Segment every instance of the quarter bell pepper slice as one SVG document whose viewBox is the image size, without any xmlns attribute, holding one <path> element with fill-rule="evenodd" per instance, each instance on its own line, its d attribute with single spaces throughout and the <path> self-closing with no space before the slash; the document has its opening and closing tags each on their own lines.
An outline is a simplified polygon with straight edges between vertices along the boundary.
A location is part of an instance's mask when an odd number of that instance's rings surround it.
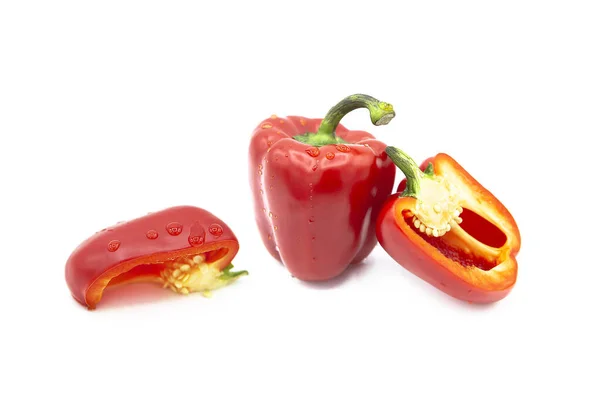
<svg viewBox="0 0 600 400">
<path fill-rule="evenodd" d="M 248 272 L 244 271 L 232 272 L 231 262 L 238 252 L 239 246 L 237 238 L 229 227 L 221 220 L 206 210 L 190 206 L 179 206 L 170 208 L 104 229 L 86 240 L 76 248 L 67 261 L 66 266 L 66 281 L 73 297 L 80 303 L 93 310 L 101 299 L 105 289 L 136 282 L 154 282 L 181 294 L 201 292 L 208 296 L 211 290 L 227 285 Z"/>
<path fill-rule="evenodd" d="M 293 116 L 282 118 L 275 116 L 262 121 L 254 131 L 249 148 L 249 178 L 253 196 L 256 222 L 264 245 L 272 256 L 283 264 L 295 278 L 305 281 L 325 281 L 340 275 L 351 265 L 359 262 L 369 255 L 376 245 L 375 226 L 377 215 L 393 189 L 396 168 L 385 152 L 385 145 L 368 132 L 348 129 L 338 123 L 347 113 L 359 108 L 367 108 L 373 125 L 386 125 L 395 115 L 393 107 L 370 96 L 358 94 L 349 96 L 333 107 L 322 120 Z"/>
<path fill-rule="evenodd" d="M 399 184 L 398 193 L 390 196 L 378 218 L 377 237 L 384 250 L 406 269 L 447 294 L 458 299 L 474 303 L 488 303 L 498 301 L 509 294 L 516 282 L 518 267 L 516 259 L 521 243 L 520 233 L 515 221 L 505 206 L 452 158 L 443 153 L 427 160 L 419 167 L 407 154 L 394 147 L 387 147 L 386 152 L 407 177 Z"/>
</svg>

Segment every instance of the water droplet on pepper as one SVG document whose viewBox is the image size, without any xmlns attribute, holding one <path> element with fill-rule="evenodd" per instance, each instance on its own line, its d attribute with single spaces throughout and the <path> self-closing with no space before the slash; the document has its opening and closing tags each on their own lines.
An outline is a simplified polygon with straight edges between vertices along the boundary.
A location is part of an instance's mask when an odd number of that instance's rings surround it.
<svg viewBox="0 0 600 400">
<path fill-rule="evenodd" d="M 329 152 L 326 154 L 326 158 L 329 160 L 330 160 L 334 159 L 335 155 L 333 153 Z"/>
<path fill-rule="evenodd" d="M 174 222 L 170 222 L 172 223 L 167 224 L 166 229 L 169 234 L 173 236 L 176 236 L 182 233 L 183 227 L 180 223 Z"/>
<path fill-rule="evenodd" d="M 199 221 L 195 221 L 190 228 L 190 233 L 188 237 L 188 241 L 190 245 L 195 246 L 199 246 L 205 243 L 205 231 L 202 225 Z"/>
<path fill-rule="evenodd" d="M 272 128 L 272 124 L 268 123 L 266 123 L 262 125 L 263 130 L 264 129 L 268 129 Z"/>
<path fill-rule="evenodd" d="M 148 230 L 146 234 L 147 239 L 152 240 L 154 240 L 158 238 L 158 232 L 155 230 Z"/>
<path fill-rule="evenodd" d="M 317 157 L 320 153 L 319 149 L 315 147 L 311 147 L 307 149 L 306 150 L 306 151 L 309 155 L 313 157 Z"/>
<path fill-rule="evenodd" d="M 118 250 L 120 246 L 121 242 L 118 240 L 112 240 L 108 243 L 107 248 L 109 252 L 114 252 Z"/>
<path fill-rule="evenodd" d="M 349 152 L 350 150 L 350 149 L 347 145 L 343 144 L 337 144 L 336 147 L 337 150 L 341 152 Z"/>
<path fill-rule="evenodd" d="M 223 233 L 223 228 L 218 224 L 214 223 L 210 225 L 208 229 L 210 234 L 214 236 L 215 237 L 220 237 Z"/>
</svg>

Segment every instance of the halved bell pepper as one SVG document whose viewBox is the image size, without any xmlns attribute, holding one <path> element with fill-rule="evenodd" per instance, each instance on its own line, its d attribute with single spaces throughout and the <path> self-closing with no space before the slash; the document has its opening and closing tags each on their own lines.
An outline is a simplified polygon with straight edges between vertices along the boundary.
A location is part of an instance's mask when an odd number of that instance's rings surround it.
<svg viewBox="0 0 600 400">
<path fill-rule="evenodd" d="M 206 210 L 190 206 L 179 206 L 170 208 L 101 230 L 78 246 L 67 260 L 65 274 L 67 284 L 73 297 L 81 304 L 93 310 L 101 299 L 105 289 L 136 282 L 155 282 L 180 294 L 199 292 L 209 295 L 210 291 L 227 285 L 248 272 L 244 271 L 233 272 L 231 262 L 239 250 L 238 240 L 230 228 L 221 220 Z"/>
<path fill-rule="evenodd" d="M 377 235 L 380 244 L 400 265 L 450 296 L 473 303 L 486 303 L 498 301 L 509 294 L 516 282 L 518 267 L 516 258 L 521 246 L 520 232 L 514 219 L 505 206 L 452 158 L 443 153 L 427 160 L 419 167 L 405 152 L 393 147 L 387 147 L 386 152 L 407 178 L 400 183 L 397 193 L 390 196 L 378 218 Z"/>
<path fill-rule="evenodd" d="M 256 222 L 264 244 L 272 256 L 283 263 L 292 275 L 303 281 L 323 281 L 338 276 L 351 265 L 359 262 L 369 255 L 376 245 L 375 224 L 377 216 L 384 202 L 393 189 L 396 168 L 385 153 L 385 145 L 366 132 L 347 129 L 339 123 L 347 113 L 358 108 L 368 108 L 373 125 L 386 125 L 395 115 L 393 107 L 370 96 L 358 94 L 347 97 L 331 109 L 324 119 L 315 119 L 293 116 L 282 118 L 275 116 L 264 120 L 256 127 L 251 140 L 249 152 L 249 176 L 254 202 Z"/>
</svg>

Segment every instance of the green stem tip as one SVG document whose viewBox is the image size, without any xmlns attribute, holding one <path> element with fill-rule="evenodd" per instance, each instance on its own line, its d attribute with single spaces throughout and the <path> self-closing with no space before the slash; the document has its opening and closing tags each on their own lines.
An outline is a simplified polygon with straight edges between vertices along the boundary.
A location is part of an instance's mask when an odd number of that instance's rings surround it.
<svg viewBox="0 0 600 400">
<path fill-rule="evenodd" d="M 222 275 L 219 276 L 219 279 L 226 280 L 231 280 L 243 275 L 248 275 L 248 271 L 243 270 L 241 271 L 232 271 L 233 267 L 234 267 L 233 264 L 230 264 L 222 270 Z"/>
<path fill-rule="evenodd" d="M 347 97 L 331 108 L 322 121 L 316 133 L 308 133 L 301 135 L 294 136 L 294 139 L 317 147 L 330 144 L 345 143 L 345 141 L 335 135 L 335 131 L 343 117 L 350 112 L 359 108 L 367 108 L 370 114 L 371 122 L 377 126 L 388 124 L 395 116 L 395 112 L 392 105 L 388 103 L 380 101 L 371 96 L 363 94 L 355 94 Z"/>
</svg>

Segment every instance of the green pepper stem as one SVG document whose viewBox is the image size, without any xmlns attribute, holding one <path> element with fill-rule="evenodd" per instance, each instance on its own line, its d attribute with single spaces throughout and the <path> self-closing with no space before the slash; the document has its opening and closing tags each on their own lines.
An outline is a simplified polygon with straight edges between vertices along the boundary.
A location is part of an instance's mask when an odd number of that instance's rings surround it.
<svg viewBox="0 0 600 400">
<path fill-rule="evenodd" d="M 345 141 L 335 135 L 335 131 L 343 117 L 350 112 L 359 108 L 368 108 L 371 120 L 374 125 L 378 126 L 387 124 L 396 116 L 392 105 L 388 103 L 380 101 L 371 96 L 362 94 L 355 94 L 347 97 L 331 108 L 322 121 L 316 133 L 310 133 L 302 135 L 298 135 L 294 137 L 297 140 L 315 146 L 321 146 L 330 144 L 345 143 Z"/>
<path fill-rule="evenodd" d="M 392 146 L 387 146 L 385 151 L 397 167 L 402 171 L 406 178 L 406 187 L 401 196 L 413 197 L 417 197 L 420 191 L 421 180 L 424 178 L 424 174 L 416 163 L 408 154 L 401 150 Z"/>
<path fill-rule="evenodd" d="M 244 270 L 240 271 L 232 271 L 233 267 L 234 267 L 233 264 L 230 264 L 222 270 L 222 274 L 219 278 L 219 279 L 226 280 L 230 280 L 238 277 L 244 275 L 248 275 L 248 272 Z"/>
</svg>

